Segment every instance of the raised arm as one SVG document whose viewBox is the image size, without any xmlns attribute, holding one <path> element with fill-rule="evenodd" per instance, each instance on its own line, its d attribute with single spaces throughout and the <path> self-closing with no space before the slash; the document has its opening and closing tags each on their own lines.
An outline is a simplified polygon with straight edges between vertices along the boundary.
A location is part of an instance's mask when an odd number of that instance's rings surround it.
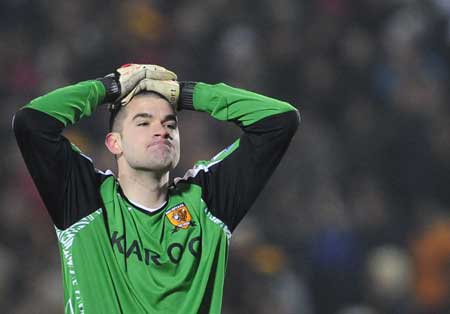
<svg viewBox="0 0 450 314">
<path fill-rule="evenodd" d="M 144 64 L 127 64 L 101 79 L 83 82 L 56 90 L 44 96 L 37 98 L 16 113 L 13 122 L 13 126 L 18 144 L 28 169 L 45 204 L 55 225 L 60 229 L 64 229 L 99 208 L 101 203 L 98 191 L 101 175 L 94 167 L 90 159 L 78 151 L 61 133 L 67 125 L 75 123 L 81 118 L 90 116 L 99 105 L 105 102 L 114 102 L 119 105 L 126 105 L 129 100 L 129 94 L 142 79 L 149 78 L 156 80 L 176 80 L 176 74 L 160 66 Z"/>
<path fill-rule="evenodd" d="M 49 213 L 54 223 L 58 228 L 63 229 L 69 226 L 82 217 L 97 209 L 99 205 L 99 200 L 95 191 L 100 179 L 89 159 L 84 157 L 62 134 L 64 127 L 92 114 L 95 109 L 103 100 L 105 96 L 105 87 L 100 81 L 86 81 L 77 84 L 59 89 L 33 100 L 14 115 L 13 126 L 17 141 L 19 147 L 27 167 Z"/>
<path fill-rule="evenodd" d="M 203 83 L 181 83 L 181 108 L 207 112 L 214 118 L 224 121 L 232 121 L 238 124 L 244 132 L 241 137 L 211 160 L 197 163 L 195 167 L 187 172 L 184 178 L 180 182 L 184 181 L 199 185 L 202 189 L 202 198 L 207 203 L 209 211 L 216 217 L 223 221 L 232 232 L 247 212 L 279 163 L 298 127 L 300 119 L 298 111 L 290 104 L 254 93 L 223 84 L 211 85 Z"/>
</svg>

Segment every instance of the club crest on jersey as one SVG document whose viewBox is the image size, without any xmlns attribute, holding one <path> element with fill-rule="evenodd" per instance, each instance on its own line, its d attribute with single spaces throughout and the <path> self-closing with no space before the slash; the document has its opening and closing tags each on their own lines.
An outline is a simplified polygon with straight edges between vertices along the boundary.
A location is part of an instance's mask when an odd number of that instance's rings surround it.
<svg viewBox="0 0 450 314">
<path fill-rule="evenodd" d="M 196 222 L 192 221 L 192 217 L 188 210 L 187 206 L 183 203 L 180 204 L 170 209 L 166 212 L 166 215 L 171 224 L 175 226 L 174 230 L 172 232 L 176 232 L 180 229 L 186 229 L 190 226 L 194 227 Z"/>
</svg>

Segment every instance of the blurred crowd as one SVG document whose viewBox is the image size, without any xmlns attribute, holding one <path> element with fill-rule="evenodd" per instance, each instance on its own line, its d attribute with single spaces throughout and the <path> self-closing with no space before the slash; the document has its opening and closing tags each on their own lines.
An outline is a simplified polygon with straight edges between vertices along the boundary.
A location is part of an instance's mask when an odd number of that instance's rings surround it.
<svg viewBox="0 0 450 314">
<path fill-rule="evenodd" d="M 58 1 L 2 0 L 0 4 L 0 68 L 0 93 L 2 104 L 0 143 L 4 149 L 1 159 L 0 207 L 0 307 L 3 313 L 63 313 L 63 298 L 58 250 L 54 229 L 26 170 L 11 130 L 11 120 L 15 111 L 32 99 L 56 88 L 105 75 L 124 63 L 155 63 L 174 70 L 180 79 L 212 83 L 223 82 L 290 102 L 300 110 L 303 121 L 282 163 L 250 212 L 233 234 L 224 299 L 223 314 L 271 313 L 284 314 L 450 314 L 450 83 L 450 2 L 446 0 L 264 0 L 260 1 L 202 0 Z M 235 125 L 215 121 L 205 114 L 181 111 L 182 160 L 174 175 L 180 176 L 198 159 L 209 159 L 241 134 Z M 114 159 L 104 148 L 103 141 L 107 127 L 108 111 L 101 107 L 94 116 L 67 130 L 66 135 L 93 159 L 99 169 L 114 169 Z"/>
</svg>

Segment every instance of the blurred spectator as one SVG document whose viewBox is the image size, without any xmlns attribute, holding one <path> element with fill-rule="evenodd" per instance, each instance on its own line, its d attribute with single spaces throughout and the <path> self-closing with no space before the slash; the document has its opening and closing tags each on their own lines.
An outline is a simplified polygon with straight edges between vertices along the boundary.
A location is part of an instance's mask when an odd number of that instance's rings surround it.
<svg viewBox="0 0 450 314">
<path fill-rule="evenodd" d="M 416 285 L 417 301 L 420 307 L 424 312 L 443 313 L 447 313 L 450 309 L 450 226 L 450 216 L 446 213 L 437 214 L 432 212 L 433 217 L 428 219 L 423 222 L 423 230 L 416 236 L 412 247 L 414 254 L 417 274 L 416 277 Z"/>
<path fill-rule="evenodd" d="M 381 247 L 374 249 L 368 257 L 367 262 L 367 272 L 368 298 L 381 313 L 410 313 L 413 308 L 413 304 L 411 304 L 411 298 L 413 295 L 413 276 L 412 259 L 404 249 L 389 245 L 386 245 Z"/>
</svg>

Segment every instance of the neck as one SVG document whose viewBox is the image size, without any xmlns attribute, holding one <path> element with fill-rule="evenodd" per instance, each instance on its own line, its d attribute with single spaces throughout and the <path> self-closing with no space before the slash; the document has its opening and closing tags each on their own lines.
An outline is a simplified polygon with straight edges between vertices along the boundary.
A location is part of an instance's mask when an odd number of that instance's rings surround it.
<svg viewBox="0 0 450 314">
<path fill-rule="evenodd" d="M 157 208 L 163 204 L 167 197 L 169 173 L 167 172 L 161 173 L 131 169 L 127 169 L 127 171 L 119 171 L 118 179 L 123 192 L 129 200 L 150 208 Z"/>
</svg>

